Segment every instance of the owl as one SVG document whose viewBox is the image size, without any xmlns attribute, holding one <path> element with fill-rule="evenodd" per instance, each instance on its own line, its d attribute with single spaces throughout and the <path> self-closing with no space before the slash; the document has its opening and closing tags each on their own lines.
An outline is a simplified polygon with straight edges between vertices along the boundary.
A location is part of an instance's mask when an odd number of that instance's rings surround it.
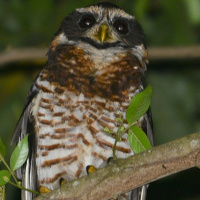
<svg viewBox="0 0 200 200">
<path fill-rule="evenodd" d="M 140 92 L 144 89 L 143 84 L 145 72 L 148 62 L 146 46 L 144 40 L 144 35 L 141 27 L 134 17 L 113 4 L 104 2 L 77 9 L 66 17 L 61 24 L 60 28 L 53 37 L 48 53 L 48 59 L 45 66 L 34 81 L 28 95 L 24 109 L 18 122 L 13 137 L 12 142 L 19 142 L 29 133 L 29 154 L 24 166 L 17 171 L 17 177 L 22 180 L 22 185 L 27 188 L 43 192 L 59 188 L 62 181 L 70 181 L 86 175 L 88 167 L 91 166 L 98 168 L 105 166 L 109 158 L 113 156 L 113 146 L 115 142 L 115 138 L 104 132 L 106 126 L 112 131 L 117 131 L 119 124 L 115 119 L 121 115 L 124 119 L 124 124 L 126 127 L 127 123 L 125 119 L 126 111 L 133 96 Z M 126 158 L 134 154 L 129 144 L 126 132 L 121 141 L 117 143 L 116 150 L 116 154 L 117 158 Z M 147 186 L 142 187 L 118 196 L 119 200 L 145 200 Z M 138 124 L 144 130 L 153 145 L 151 118 L 148 112 L 138 120 Z M 34 198 L 33 194 L 26 191 L 22 191 L 22 200 L 30 200 Z"/>
</svg>

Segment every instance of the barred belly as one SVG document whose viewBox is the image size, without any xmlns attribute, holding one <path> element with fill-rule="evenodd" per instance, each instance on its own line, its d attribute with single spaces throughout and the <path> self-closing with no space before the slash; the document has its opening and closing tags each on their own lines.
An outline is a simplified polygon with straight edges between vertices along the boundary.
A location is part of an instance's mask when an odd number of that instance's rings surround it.
<svg viewBox="0 0 200 200">
<path fill-rule="evenodd" d="M 37 156 L 36 160 L 38 179 L 39 184 L 50 189 L 54 189 L 59 187 L 59 180 L 63 178 L 68 181 L 86 175 L 86 167 L 89 165 L 93 165 L 97 168 L 99 168 L 105 164 L 108 158 L 113 156 L 113 151 L 112 150 L 115 139 L 103 132 L 104 127 L 108 127 L 113 131 L 117 131 L 117 125 L 115 118 L 121 114 L 124 116 L 129 102 L 121 103 L 104 99 L 97 96 L 87 99 L 81 92 L 78 96 L 69 91 L 62 94 L 48 91 L 43 88 L 34 101 L 34 105 L 32 109 L 33 115 L 35 118 L 35 125 L 37 145 Z M 127 134 L 125 134 L 122 142 L 117 143 L 116 154 L 118 158 L 125 158 L 133 154 L 127 141 Z M 42 86 L 47 87 L 44 82 Z M 130 100 L 132 95 L 130 93 Z"/>
</svg>

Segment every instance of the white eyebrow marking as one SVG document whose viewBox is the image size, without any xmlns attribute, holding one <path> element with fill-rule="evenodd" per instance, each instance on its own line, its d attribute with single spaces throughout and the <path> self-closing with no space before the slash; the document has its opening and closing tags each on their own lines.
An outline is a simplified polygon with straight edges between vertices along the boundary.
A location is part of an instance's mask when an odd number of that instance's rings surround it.
<svg viewBox="0 0 200 200">
<path fill-rule="evenodd" d="M 103 14 L 106 13 L 107 13 L 110 19 L 112 19 L 117 16 L 118 16 L 128 19 L 133 19 L 131 20 L 135 19 L 135 17 L 127 13 L 121 9 L 119 8 L 105 8 L 101 6 L 89 6 L 91 7 L 81 8 L 76 9 L 76 11 L 83 13 L 85 12 L 96 13 L 99 15 L 99 18 L 103 17 Z"/>
<path fill-rule="evenodd" d="M 108 14 L 111 20 L 112 19 L 115 17 L 122 17 L 130 20 L 130 19 L 134 20 L 135 18 L 135 17 L 130 15 L 121 9 L 117 8 L 118 9 L 114 8 L 113 8 L 109 9 L 109 10 Z"/>
</svg>

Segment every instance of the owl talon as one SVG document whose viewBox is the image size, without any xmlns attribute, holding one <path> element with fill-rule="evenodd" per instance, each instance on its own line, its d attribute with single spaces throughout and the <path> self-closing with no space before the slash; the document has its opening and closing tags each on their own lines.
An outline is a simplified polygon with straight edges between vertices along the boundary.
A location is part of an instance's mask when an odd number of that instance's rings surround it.
<svg viewBox="0 0 200 200">
<path fill-rule="evenodd" d="M 67 181 L 65 179 L 61 178 L 60 177 L 59 184 L 60 182 L 60 186 L 64 185 Z"/>
<path fill-rule="evenodd" d="M 98 169 L 92 165 L 88 165 L 86 168 L 87 173 L 88 175 L 96 171 Z"/>
<path fill-rule="evenodd" d="M 50 192 L 51 190 L 43 186 L 42 185 L 39 189 L 40 194 L 44 194 Z"/>
<path fill-rule="evenodd" d="M 107 160 L 107 164 L 108 164 L 113 161 L 113 157 L 109 157 Z"/>
</svg>

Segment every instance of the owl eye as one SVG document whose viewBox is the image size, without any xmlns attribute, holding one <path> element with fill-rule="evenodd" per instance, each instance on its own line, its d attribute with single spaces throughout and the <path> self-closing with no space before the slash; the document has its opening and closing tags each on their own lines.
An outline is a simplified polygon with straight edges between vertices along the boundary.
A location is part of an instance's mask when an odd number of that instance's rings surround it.
<svg viewBox="0 0 200 200">
<path fill-rule="evenodd" d="M 114 27 L 117 31 L 118 32 L 121 34 L 127 34 L 129 32 L 128 25 L 126 21 L 122 19 L 119 19 L 115 21 L 113 25 Z"/>
<path fill-rule="evenodd" d="M 79 23 L 79 27 L 82 28 L 89 28 L 93 26 L 96 22 L 96 21 L 93 15 L 89 14 L 85 14 L 87 15 L 84 15 L 81 19 Z"/>
</svg>

